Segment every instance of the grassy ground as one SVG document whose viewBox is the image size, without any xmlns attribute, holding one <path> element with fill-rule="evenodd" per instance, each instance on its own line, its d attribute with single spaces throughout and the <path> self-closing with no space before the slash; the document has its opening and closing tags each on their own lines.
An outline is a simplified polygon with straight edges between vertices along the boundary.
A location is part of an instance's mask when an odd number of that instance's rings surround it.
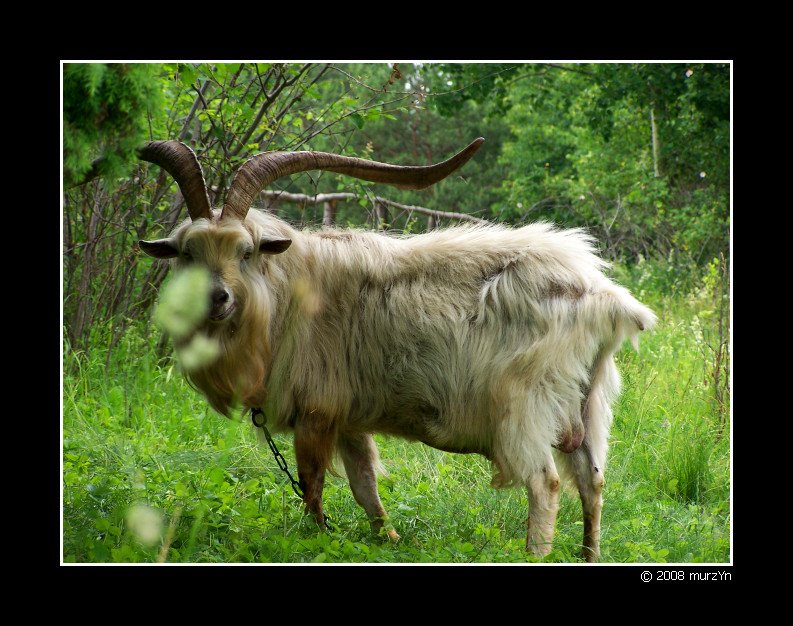
<svg viewBox="0 0 793 626">
<path fill-rule="evenodd" d="M 63 559 L 68 562 L 312 562 L 530 562 L 536 560 L 524 552 L 527 499 L 523 489 L 492 490 L 489 463 L 479 456 L 447 454 L 420 444 L 378 437 L 382 458 L 390 474 L 379 482 L 382 500 L 403 540 L 393 545 L 373 536 L 344 479 L 330 475 L 323 495 L 337 530 L 321 533 L 302 508 L 267 448 L 258 444 L 247 418 L 229 422 L 211 411 L 198 393 L 188 387 L 174 365 L 157 365 L 152 340 L 133 330 L 109 358 L 98 348 L 89 357 L 66 350 L 63 398 Z M 655 332 L 645 334 L 638 354 L 625 347 L 618 359 L 625 389 L 615 408 L 602 523 L 602 562 L 728 562 L 730 558 L 729 505 L 729 420 L 713 400 L 712 357 L 707 346 L 714 323 L 712 300 L 705 289 L 696 295 L 657 295 L 650 272 L 621 276 L 662 320 Z M 563 492 L 554 549 L 546 561 L 577 562 L 583 526 L 578 496 Z M 275 440 L 294 469 L 291 439 L 279 436 Z"/>
</svg>

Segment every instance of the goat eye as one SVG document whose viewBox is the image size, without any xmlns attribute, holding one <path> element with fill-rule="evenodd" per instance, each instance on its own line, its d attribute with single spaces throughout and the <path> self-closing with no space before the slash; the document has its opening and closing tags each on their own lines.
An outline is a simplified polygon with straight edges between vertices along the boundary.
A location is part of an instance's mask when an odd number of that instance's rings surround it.
<svg viewBox="0 0 793 626">
<path fill-rule="evenodd" d="M 183 260 L 187 262 L 191 262 L 193 259 L 192 255 L 188 252 L 184 251 L 182 255 Z"/>
<path fill-rule="evenodd" d="M 243 256 L 244 261 L 245 260 L 249 260 L 252 256 L 252 251 L 246 251 Z"/>
</svg>

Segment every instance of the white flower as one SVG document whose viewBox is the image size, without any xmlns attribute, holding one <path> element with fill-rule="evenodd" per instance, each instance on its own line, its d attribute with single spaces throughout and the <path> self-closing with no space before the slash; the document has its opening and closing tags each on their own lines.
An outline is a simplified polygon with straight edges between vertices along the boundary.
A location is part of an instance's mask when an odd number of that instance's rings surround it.
<svg viewBox="0 0 793 626">
<path fill-rule="evenodd" d="M 176 339 L 186 336 L 206 317 L 209 307 L 210 275 L 205 269 L 197 267 L 189 267 L 176 274 L 167 286 L 163 290 L 154 316 L 156 322 Z"/>
<path fill-rule="evenodd" d="M 161 538 L 163 523 L 163 517 L 160 512 L 146 505 L 140 504 L 136 504 L 129 508 L 126 516 L 126 520 L 130 529 L 141 543 L 147 546 L 151 546 L 157 543 Z"/>
<path fill-rule="evenodd" d="M 215 339 L 209 338 L 200 333 L 193 337 L 189 344 L 185 347 L 181 348 L 177 348 L 177 353 L 183 367 L 187 370 L 192 370 L 204 365 L 208 365 L 218 357 L 220 350 L 218 343 Z"/>
</svg>

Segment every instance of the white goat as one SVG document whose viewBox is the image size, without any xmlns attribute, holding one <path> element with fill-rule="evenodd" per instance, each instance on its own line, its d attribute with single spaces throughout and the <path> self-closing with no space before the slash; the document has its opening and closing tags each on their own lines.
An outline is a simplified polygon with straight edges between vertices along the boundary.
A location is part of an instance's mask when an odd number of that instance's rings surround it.
<svg viewBox="0 0 793 626">
<path fill-rule="evenodd" d="M 259 190 L 280 176 L 310 169 L 324 169 L 403 187 L 420 188 L 438 181 L 465 163 L 482 142 L 481 138 L 450 160 L 434 166 L 408 168 L 319 153 L 265 153 L 252 158 L 238 171 L 222 212 L 211 210 L 196 155 L 179 142 L 154 142 L 141 151 L 142 158 L 161 164 L 175 177 L 185 195 L 191 216 L 166 239 L 139 244 L 151 256 L 176 259 L 175 269 L 194 262 L 205 266 L 212 275 L 211 309 L 202 331 L 216 338 L 222 348 L 216 361 L 187 374 L 216 410 L 226 415 L 234 404 L 263 408 L 273 429 L 294 431 L 296 460 L 306 507 L 323 526 L 322 491 L 325 473 L 335 449 L 341 457 L 354 495 L 379 531 L 386 516 L 377 492 L 378 455 L 371 433 L 398 435 L 447 451 L 482 454 L 494 463 L 493 486 L 526 485 L 529 498 L 528 549 L 543 557 L 551 550 L 560 486 L 559 468 L 575 482 L 582 500 L 584 516 L 583 556 L 589 561 L 598 558 L 603 479 L 612 414 L 610 406 L 621 386 L 613 356 L 626 338 L 633 340 L 656 321 L 653 313 L 602 274 L 606 263 L 595 255 L 591 238 L 579 229 L 560 230 L 543 223 L 513 229 L 497 225 L 458 227 L 405 237 L 348 230 L 298 231 L 269 213 L 248 210 Z"/>
</svg>

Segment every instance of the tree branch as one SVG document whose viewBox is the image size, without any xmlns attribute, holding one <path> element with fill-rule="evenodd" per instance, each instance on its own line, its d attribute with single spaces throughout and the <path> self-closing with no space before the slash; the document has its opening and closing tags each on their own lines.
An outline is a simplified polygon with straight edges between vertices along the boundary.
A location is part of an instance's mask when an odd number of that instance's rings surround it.
<svg viewBox="0 0 793 626">
<path fill-rule="evenodd" d="M 285 81 L 271 92 L 265 94 L 265 99 L 255 118 L 243 135 L 238 141 L 237 147 L 231 152 L 231 156 L 236 156 L 241 152 L 259 125 L 263 116 L 280 93 L 287 87 L 296 83 L 311 66 L 313 64 L 304 64 L 295 76 Z M 294 101 L 294 97 L 284 108 L 288 109 Z"/>
<path fill-rule="evenodd" d="M 201 90 L 193 86 L 193 88 L 197 93 L 204 107 L 208 112 L 207 116 L 214 131 L 215 131 L 216 137 L 220 138 L 223 134 L 218 130 L 215 124 L 213 117 L 209 112 L 209 108 L 206 100 Z M 225 142 L 226 141 L 220 141 L 221 149 L 223 150 L 224 156 L 227 162 L 229 160 L 229 156 Z"/>
<path fill-rule="evenodd" d="M 264 190 L 259 194 L 271 201 L 282 201 L 299 204 L 322 204 L 326 202 L 351 201 L 357 201 L 361 199 L 372 199 L 364 195 L 347 192 L 327 193 L 312 195 L 293 193 L 283 191 Z M 418 206 L 402 204 L 376 195 L 374 201 L 403 211 L 414 212 L 439 218 L 454 219 L 486 224 L 491 222 L 468 214 L 433 210 Z"/>
<path fill-rule="evenodd" d="M 196 96 L 190 111 L 185 119 L 181 130 L 178 136 L 178 141 L 183 141 L 186 135 L 190 125 L 200 105 L 205 104 L 205 101 L 202 96 L 205 96 L 211 81 L 205 80 L 203 86 L 198 90 L 200 95 Z"/>
<path fill-rule="evenodd" d="M 577 68 L 565 66 L 560 64 L 552 63 L 540 63 L 539 65 L 550 67 L 567 71 L 577 73 L 591 77 L 595 77 L 595 74 L 591 72 Z"/>
</svg>

